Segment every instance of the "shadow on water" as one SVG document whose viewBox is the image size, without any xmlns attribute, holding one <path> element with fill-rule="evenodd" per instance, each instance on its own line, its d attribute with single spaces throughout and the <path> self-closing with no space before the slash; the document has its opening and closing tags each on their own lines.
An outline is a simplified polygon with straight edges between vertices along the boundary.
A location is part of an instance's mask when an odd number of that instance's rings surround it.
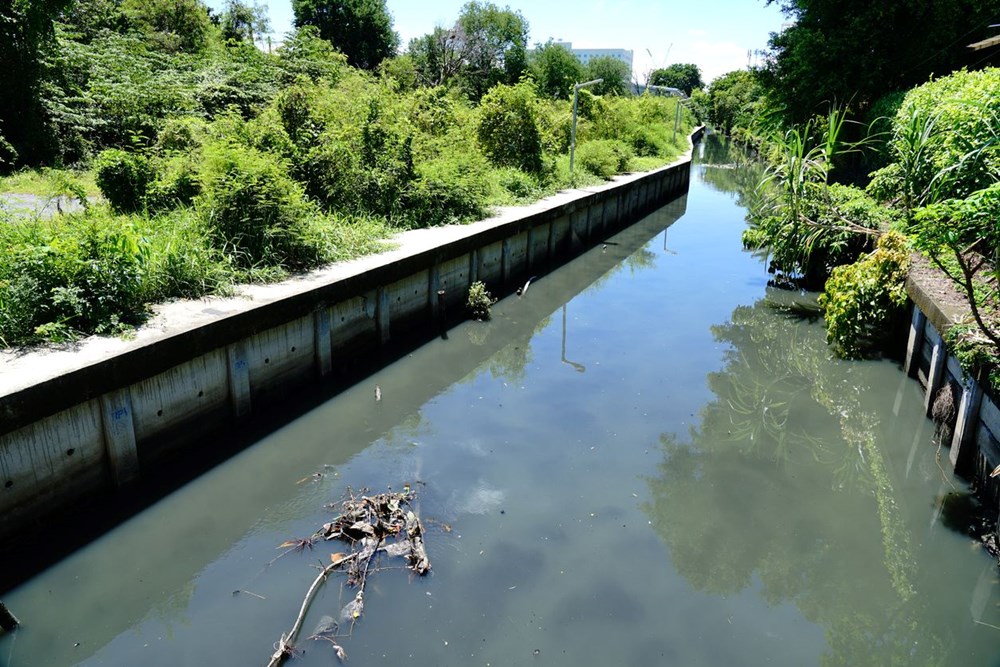
<svg viewBox="0 0 1000 667">
<path fill-rule="evenodd" d="M 98 549 L 87 549 L 74 555 L 73 568 L 58 567 L 44 574 L 53 590 L 71 591 L 79 587 L 78 576 L 89 571 L 121 572 L 130 584 L 114 592 L 114 601 L 102 607 L 100 623 L 94 624 L 92 597 L 68 594 L 60 598 L 60 617 L 66 621 L 55 628 L 36 623 L 47 616 L 48 598 L 19 602 L 17 613 L 23 618 L 34 619 L 32 646 L 45 646 L 67 636 L 86 637 L 86 647 L 49 660 L 45 664 L 71 664 L 110 642 L 136 619 L 159 614 L 166 618 L 183 615 L 202 572 L 247 535 L 272 521 L 282 525 L 313 513 L 323 502 L 303 502 L 303 466 L 312 466 L 317 479 L 334 471 L 381 438 L 391 438 L 419 426 L 421 407 L 484 364 L 492 376 L 518 382 L 531 360 L 530 339 L 568 300 L 619 271 L 636 271 L 654 262 L 641 248 L 685 214 L 687 197 L 678 198 L 573 261 L 572 268 L 542 277 L 523 298 L 511 294 L 495 308 L 516 302 L 517 317 L 499 317 L 487 322 L 467 322 L 452 329 L 447 339 L 438 339 L 338 393 L 332 402 L 330 388 L 317 387 L 294 398 L 288 406 L 237 439 L 212 444 L 212 449 L 234 455 L 233 460 L 254 460 L 251 465 L 210 468 L 203 459 L 192 461 L 202 475 L 176 494 L 191 511 L 161 511 L 154 504 L 128 522 L 127 529 L 102 538 L 97 531 L 113 528 L 107 520 L 60 542 L 76 549 L 85 538 L 103 542 Z M 21 545 L 25 561 L 20 570 L 6 569 L 7 587 L 13 587 L 12 571 L 25 579 L 37 550 L 52 550 L 52 533 L 48 530 L 38 542 Z M 156 497 L 133 498 L 130 514 L 155 501 Z M 173 489 L 178 477 L 164 471 L 163 492 Z M 279 442 L 295 442 L 293 452 L 274 446 Z M 171 544 L 158 550 L 162 534 L 170 536 Z M 381 401 L 373 400 L 373 388 L 380 383 Z M 225 483 L 213 484 L 213 477 L 225 474 Z M 89 515 L 77 515 L 74 520 L 86 524 Z M 169 515 L 169 530 L 158 523 Z M 0 635 L 0 654 L 8 639 Z M 396 365 L 405 363 L 405 372 L 394 371 Z M 280 486 L 269 480 L 290 480 Z M 244 449 L 251 438 L 260 441 Z"/>
</svg>

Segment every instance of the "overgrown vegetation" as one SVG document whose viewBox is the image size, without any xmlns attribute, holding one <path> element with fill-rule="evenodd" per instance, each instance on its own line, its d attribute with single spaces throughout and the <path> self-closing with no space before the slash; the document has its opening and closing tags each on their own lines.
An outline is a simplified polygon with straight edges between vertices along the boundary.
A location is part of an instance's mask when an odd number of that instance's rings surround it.
<svg viewBox="0 0 1000 667">
<path fill-rule="evenodd" d="M 772 38 L 769 57 L 759 69 L 729 73 L 713 82 L 708 95 L 709 114 L 720 129 L 754 146 L 770 167 L 750 213 L 744 244 L 767 253 L 778 284 L 826 289 L 827 325 L 835 350 L 844 357 L 867 356 L 877 349 L 880 338 L 869 334 L 886 319 L 905 275 L 874 262 L 873 242 L 892 228 L 904 234 L 910 247 L 926 255 L 965 294 L 971 309 L 970 328 L 961 329 L 963 346 L 982 345 L 983 353 L 964 353 L 964 359 L 1000 358 L 1000 320 L 997 309 L 1000 196 L 1000 69 L 964 70 L 962 64 L 985 65 L 996 57 L 985 51 L 971 64 L 960 46 L 988 36 L 984 29 L 995 8 L 976 1 L 963 8 L 967 16 L 984 18 L 958 21 L 951 4 L 923 3 L 904 9 L 879 0 L 864 6 L 830 2 L 806 3 L 790 0 L 779 5 L 795 22 Z M 900 26 L 910 26 L 940 48 L 897 43 L 907 32 Z M 874 302 L 863 277 L 878 274 L 897 283 L 883 286 Z M 952 72 L 906 91 L 934 73 Z M 835 109 L 824 117 L 814 115 L 822 108 Z M 848 299 L 869 299 L 850 305 Z"/>
<path fill-rule="evenodd" d="M 893 231 L 880 236 L 874 251 L 856 262 L 836 266 L 819 301 L 826 318 L 827 340 L 839 355 L 849 358 L 859 358 L 883 348 L 893 330 L 892 322 L 902 311 L 907 299 L 904 285 L 910 261 L 906 238 L 898 232 Z"/>
<path fill-rule="evenodd" d="M 35 40 L 16 56 L 33 62 L 33 82 L 18 106 L 0 118 L 0 171 L 23 165 L 48 167 L 42 177 L 22 175 L 4 185 L 82 199 L 89 209 L 46 220 L 18 218 L 0 227 L 0 336 L 6 346 L 121 331 L 142 321 L 154 301 L 230 291 L 236 282 L 268 280 L 375 249 L 393 230 L 481 219 L 496 205 L 527 202 L 570 185 L 592 183 L 629 169 L 646 169 L 666 163 L 684 149 L 693 119 L 685 109 L 677 136 L 669 135 L 677 101 L 664 98 L 622 96 L 620 85 L 584 97 L 577 136 L 582 168 L 569 174 L 570 105 L 566 87 L 540 75 L 539 58 L 527 58 L 525 17 L 488 3 L 468 3 L 442 43 L 425 40 L 397 57 L 378 2 L 296 2 L 297 29 L 271 54 L 252 43 L 267 26 L 261 7 L 231 0 L 222 14 L 213 14 L 198 0 L 143 2 L 78 1 L 20 4 L 2 17 Z M 377 28 L 344 37 L 324 12 L 334 6 L 342 15 Z M 11 125 L 27 110 L 36 109 L 36 129 Z M 87 202 L 99 188 L 103 201 Z"/>
</svg>

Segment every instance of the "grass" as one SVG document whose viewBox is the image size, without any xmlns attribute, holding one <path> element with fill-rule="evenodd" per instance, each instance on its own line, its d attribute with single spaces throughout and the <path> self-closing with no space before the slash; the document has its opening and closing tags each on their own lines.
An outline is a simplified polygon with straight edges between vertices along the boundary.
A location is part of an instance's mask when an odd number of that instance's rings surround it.
<svg viewBox="0 0 1000 667">
<path fill-rule="evenodd" d="M 97 197 L 101 194 L 95 180 L 95 173 L 91 170 L 77 170 L 44 168 L 39 170 L 23 170 L 0 179 L 0 193 L 9 194 L 24 194 L 42 197 L 53 197 L 62 195 L 76 196 L 75 189 L 79 188 L 89 197 Z"/>
<path fill-rule="evenodd" d="M 0 345 L 7 347 L 73 340 L 89 334 L 123 334 L 142 323 L 148 315 L 148 304 L 183 298 L 231 294 L 237 284 L 274 281 L 288 277 L 292 271 L 280 265 L 259 263 L 243 266 L 215 242 L 203 216 L 193 207 L 180 208 L 160 215 L 115 215 L 106 204 L 97 204 L 84 212 L 61 215 L 50 218 L 10 216 L 0 227 Z M 316 250 L 313 266 L 354 258 L 384 249 L 393 229 L 379 218 L 318 215 L 305 222 L 302 240 Z"/>
<path fill-rule="evenodd" d="M 237 210 L 236 237 L 221 234 L 217 224 L 219 212 L 200 200 L 163 211 L 116 214 L 105 201 L 98 201 L 87 210 L 45 218 L 0 211 L 0 348 L 73 340 L 90 334 L 126 335 L 149 316 L 149 304 L 184 298 L 232 294 L 238 284 L 278 281 L 300 271 L 381 251 L 397 228 L 380 214 L 324 212 L 307 200 L 297 200 L 293 224 L 263 222 L 246 209 Z M 516 169 L 490 167 L 483 176 L 488 179 L 486 207 L 528 204 L 563 190 L 603 184 L 606 180 L 585 170 L 579 162 L 571 175 L 568 153 L 552 157 L 541 175 L 530 175 Z M 93 171 L 47 169 L 19 172 L 0 180 L 0 192 L 50 197 L 100 195 Z M 249 257 L 250 251 L 239 245 L 240 235 L 252 231 L 247 225 L 262 224 L 263 237 L 291 249 L 289 253 Z M 646 171 L 671 163 L 683 149 L 672 145 L 665 156 L 631 158 L 628 171 Z"/>
</svg>

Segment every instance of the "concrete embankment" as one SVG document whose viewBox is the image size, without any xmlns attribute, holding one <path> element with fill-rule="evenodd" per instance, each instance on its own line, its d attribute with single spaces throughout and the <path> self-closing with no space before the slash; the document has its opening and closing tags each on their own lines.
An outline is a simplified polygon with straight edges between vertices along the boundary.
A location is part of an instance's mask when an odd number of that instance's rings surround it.
<svg viewBox="0 0 1000 667">
<path fill-rule="evenodd" d="M 90 339 L 72 349 L 3 353 L 0 369 L 0 539 L 5 541 L 27 526 L 86 500 L 112 496 L 118 488 L 142 486 L 163 460 L 202 455 L 217 435 L 240 432 L 258 416 L 280 410 L 290 394 L 321 383 L 327 387 L 437 334 L 444 325 L 462 312 L 469 284 L 480 279 L 496 294 L 506 294 L 530 276 L 540 276 L 687 191 L 690 175 L 689 157 L 670 166 L 651 172 L 620 177 L 607 185 L 562 193 L 532 206 L 507 210 L 497 217 L 470 225 L 420 230 L 399 236 L 396 250 L 334 266 L 279 285 L 249 287 L 237 298 L 180 302 L 158 306 L 156 316 L 131 339 Z"/>
<path fill-rule="evenodd" d="M 986 503 L 990 516 L 995 518 L 1000 510 L 1000 479 L 990 474 L 1000 463 L 1000 410 L 997 406 L 997 398 L 988 395 L 980 381 L 963 371 L 956 356 L 947 349 L 942 335 L 968 316 L 968 307 L 957 306 L 954 299 L 938 298 L 940 286 L 924 272 L 912 272 L 906 284 L 912 307 L 904 371 L 924 387 L 924 405 L 926 414 L 938 423 L 937 437 L 948 454 L 948 460 L 955 471 L 970 480 L 979 498 Z"/>
</svg>

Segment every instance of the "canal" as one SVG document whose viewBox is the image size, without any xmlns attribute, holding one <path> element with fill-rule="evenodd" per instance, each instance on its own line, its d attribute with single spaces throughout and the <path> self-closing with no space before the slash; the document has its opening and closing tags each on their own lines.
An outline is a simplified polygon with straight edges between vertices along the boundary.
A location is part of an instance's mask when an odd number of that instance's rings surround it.
<svg viewBox="0 0 1000 667">
<path fill-rule="evenodd" d="M 831 359 L 812 295 L 772 290 L 762 260 L 740 249 L 744 199 L 756 174 L 712 135 L 697 150 L 690 193 L 494 307 L 491 323 L 467 322 L 281 428 L 2 597 L 24 626 L 0 639 L 0 666 L 266 665 L 275 643 L 291 624 L 317 569 L 343 546 L 326 542 L 285 555 L 279 544 L 309 535 L 332 516 L 324 506 L 351 491 L 414 488 L 433 570 L 421 579 L 390 563 L 367 583 L 365 613 L 341 642 L 351 665 L 994 665 L 1000 662 L 1000 613 L 996 566 L 961 530 L 967 487 L 951 475 L 923 409 L 920 390 L 892 361 L 846 362 Z M 336 616 L 354 594 L 335 575 L 310 608 L 294 665 L 336 665 L 330 643 L 306 639 L 323 616 Z"/>
</svg>

